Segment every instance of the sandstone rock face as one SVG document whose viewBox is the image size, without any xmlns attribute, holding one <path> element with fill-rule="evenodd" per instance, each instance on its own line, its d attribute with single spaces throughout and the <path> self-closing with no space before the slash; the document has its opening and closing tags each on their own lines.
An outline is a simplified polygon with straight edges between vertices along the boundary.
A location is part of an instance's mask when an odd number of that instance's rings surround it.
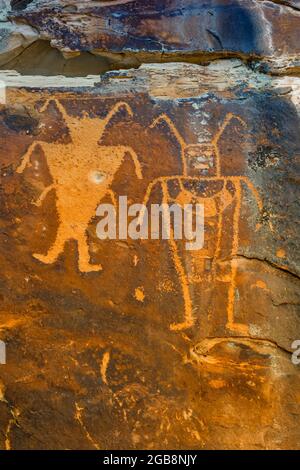
<svg viewBox="0 0 300 470">
<path fill-rule="evenodd" d="M 264 58 L 262 65 L 266 70 L 287 67 L 298 70 L 300 49 L 298 36 L 300 15 L 299 2 L 273 2 L 257 0 L 209 0 L 205 2 L 195 0 L 125 0 L 105 2 L 85 1 L 71 6 L 69 1 L 59 0 L 33 0 L 25 10 L 19 10 L 11 15 L 12 20 L 24 22 L 35 28 L 43 39 L 51 40 L 51 45 L 65 51 L 91 51 L 97 54 L 114 53 L 134 55 L 136 61 L 153 61 L 153 56 L 159 56 L 164 60 L 175 60 L 183 56 L 189 56 L 197 61 L 201 56 L 237 55 L 251 59 Z"/>
<path fill-rule="evenodd" d="M 0 44 L 0 67 L 19 54 L 37 39 L 38 33 L 28 25 L 20 24 L 16 24 L 8 20 L 7 15 L 10 8 L 9 1 L 7 0 L 0 0 L 0 25 L 1 29 Z"/>
<path fill-rule="evenodd" d="M 7 347 L 7 363 L 0 366 L 0 448 L 10 449 L 298 449 L 300 437 L 300 366 L 292 362 L 292 343 L 300 337 L 299 240 L 300 80 L 297 76 L 299 2 L 229 1 L 141 1 L 82 2 L 77 4 L 35 1 L 14 8 L 8 17 L 13 27 L 24 23 L 35 30 L 38 40 L 46 39 L 63 52 L 92 52 L 105 56 L 110 64 L 135 61 L 160 62 L 143 64 L 138 69 L 114 70 L 95 77 L 79 78 L 24 76 L 0 70 L 0 80 L 8 85 L 6 101 L 0 108 L 1 228 L 0 337 Z M 100 240 L 97 236 L 97 205 L 115 202 L 126 194 L 129 204 L 202 204 L 204 208 L 204 246 L 199 250 L 187 251 L 185 241 L 170 240 Z"/>
</svg>

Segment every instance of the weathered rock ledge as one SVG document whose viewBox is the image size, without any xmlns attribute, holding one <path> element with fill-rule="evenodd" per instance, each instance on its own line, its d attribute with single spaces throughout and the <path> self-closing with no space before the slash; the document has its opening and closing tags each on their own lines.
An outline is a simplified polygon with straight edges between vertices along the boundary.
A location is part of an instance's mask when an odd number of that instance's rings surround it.
<svg viewBox="0 0 300 470">
<path fill-rule="evenodd" d="M 57 0 L 48 1 L 34 0 L 20 5 L 12 5 L 13 10 L 8 13 L 9 21 L 3 28 L 1 64 L 7 64 L 10 50 L 12 59 L 35 40 L 42 40 L 50 42 L 51 46 L 58 49 L 68 58 L 75 57 L 81 53 L 90 53 L 101 57 L 103 61 L 102 71 L 114 68 L 134 67 L 146 62 L 188 61 L 198 63 L 206 63 L 219 58 L 238 58 L 257 66 L 264 72 L 275 74 L 299 74 L 299 54 L 300 50 L 298 34 L 300 22 L 300 12 L 296 2 L 275 2 L 256 0 L 210 0 L 204 3 L 197 0 L 136 0 L 104 2 L 86 1 L 71 5 L 69 1 Z M 43 51 L 33 50 L 32 53 L 43 55 Z"/>
</svg>

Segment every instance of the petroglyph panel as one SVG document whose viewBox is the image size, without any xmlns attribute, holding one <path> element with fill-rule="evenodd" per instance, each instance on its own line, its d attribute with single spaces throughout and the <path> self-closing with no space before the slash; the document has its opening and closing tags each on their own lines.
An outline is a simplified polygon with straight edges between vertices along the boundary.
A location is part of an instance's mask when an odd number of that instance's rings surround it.
<svg viewBox="0 0 300 470">
<path fill-rule="evenodd" d="M 88 449 L 161 448 L 297 448 L 299 444 L 299 371 L 291 361 L 291 345 L 299 333 L 299 234 L 295 222 L 298 209 L 299 134 L 297 109 L 289 94 L 281 94 L 248 76 L 242 65 L 231 80 L 224 83 L 224 70 L 215 67 L 210 77 L 201 78 L 202 67 L 178 64 L 169 69 L 149 66 L 140 70 L 107 74 L 95 88 L 9 88 L 0 114 L 1 212 L 0 250 L 1 340 L 6 342 L 7 364 L 0 372 L 4 400 L 0 401 L 1 448 L 84 448 Z M 203 203 L 205 216 L 204 248 L 186 251 L 184 240 L 119 240 L 99 240 L 96 233 L 98 203 L 113 203 L 126 194 L 129 203 Z M 185 81 L 184 96 L 180 85 Z"/>
</svg>

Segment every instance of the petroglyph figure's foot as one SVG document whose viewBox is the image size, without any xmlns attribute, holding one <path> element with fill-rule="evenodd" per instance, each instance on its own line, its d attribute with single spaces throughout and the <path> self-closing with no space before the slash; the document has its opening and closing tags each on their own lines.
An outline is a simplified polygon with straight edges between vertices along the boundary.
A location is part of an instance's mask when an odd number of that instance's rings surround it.
<svg viewBox="0 0 300 470">
<path fill-rule="evenodd" d="M 178 323 L 173 323 L 170 325 L 170 329 L 173 331 L 179 331 L 184 330 L 190 328 L 194 325 L 194 322 L 192 321 L 188 322 Z"/>
<path fill-rule="evenodd" d="M 57 258 L 53 258 L 47 255 L 40 254 L 34 253 L 32 256 L 39 261 L 45 264 L 51 264 L 55 262 Z"/>
<path fill-rule="evenodd" d="M 97 272 L 102 271 L 103 268 L 102 268 L 101 264 L 79 263 L 79 268 L 80 272 L 85 273 L 93 272 Z"/>
<path fill-rule="evenodd" d="M 249 334 L 249 329 L 248 325 L 237 323 L 230 322 L 226 324 L 226 328 L 231 331 L 239 334 L 242 336 L 248 336 Z"/>
<path fill-rule="evenodd" d="M 43 199 L 40 198 L 35 201 L 32 201 L 31 204 L 37 207 L 41 207 L 42 205 Z"/>
</svg>

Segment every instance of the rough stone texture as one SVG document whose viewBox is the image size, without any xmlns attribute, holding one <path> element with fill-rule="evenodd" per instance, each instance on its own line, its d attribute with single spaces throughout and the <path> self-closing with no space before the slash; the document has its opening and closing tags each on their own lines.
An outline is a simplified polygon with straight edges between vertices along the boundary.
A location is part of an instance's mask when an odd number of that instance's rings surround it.
<svg viewBox="0 0 300 470">
<path fill-rule="evenodd" d="M 69 60 L 70 54 L 64 54 L 56 49 L 51 47 L 49 41 L 40 39 L 39 34 L 35 29 L 28 25 L 17 23 L 8 19 L 8 13 L 11 7 L 9 0 L 2 0 L 0 3 L 0 65 L 1 69 L 11 70 L 15 70 L 27 75 L 34 74 L 46 75 L 83 76 L 90 74 L 100 74 L 110 69 L 110 65 L 107 59 L 98 57 L 87 52 L 71 54 L 73 61 Z M 14 9 L 24 7 L 24 2 L 18 2 L 19 5 L 12 3 Z"/>
<path fill-rule="evenodd" d="M 198 9 L 206 11 L 203 2 L 175 2 L 141 2 L 81 2 L 75 15 L 83 15 L 79 24 L 67 2 L 59 2 L 51 13 L 48 2 L 20 2 L 11 24 L 24 20 L 59 48 L 91 49 L 96 45 L 109 55 L 122 50 L 130 55 L 132 51 L 148 60 L 158 52 L 158 40 L 175 57 L 202 63 L 204 51 L 214 60 L 208 65 L 184 63 L 144 64 L 139 69 L 121 70 L 84 78 L 29 76 L 23 77 L 14 72 L 0 71 L 0 79 L 8 84 L 7 101 L 0 108 L 0 302 L 0 337 L 7 345 L 7 365 L 0 365 L 0 448 L 5 449 L 288 449 L 300 448 L 300 367 L 291 363 L 291 343 L 300 337 L 299 241 L 300 87 L 297 64 L 296 22 L 300 20 L 296 2 L 226 2 L 218 9 L 213 1 L 209 8 L 220 15 L 214 26 L 226 47 L 219 51 L 203 34 L 206 22 L 196 22 Z M 129 202 L 202 202 L 205 207 L 205 245 L 201 251 L 187 251 L 181 241 L 99 240 L 96 235 L 96 208 L 100 202 L 110 202 L 120 195 L 128 195 Z M 224 28 L 228 3 L 234 18 L 247 19 L 250 11 L 256 34 L 270 24 L 275 46 L 271 54 L 263 34 L 253 42 L 249 31 Z M 225 59 L 232 43 L 243 60 Z M 98 26 L 109 16 L 117 22 L 104 32 Z M 93 30 L 83 27 L 85 18 L 95 21 Z M 244 57 L 260 56 L 255 68 Z M 264 28 L 254 16 L 267 17 Z M 273 77 L 262 64 L 272 64 Z M 131 44 L 131 27 L 136 37 Z M 191 32 L 194 44 L 187 42 Z M 66 18 L 66 30 L 60 24 Z"/>
<path fill-rule="evenodd" d="M 10 60 L 16 57 L 20 54 L 31 44 L 38 38 L 38 33 L 34 29 L 27 25 L 21 24 L 16 24 L 8 20 L 7 15 L 10 8 L 10 0 L 0 0 L 0 32 L 1 30 L 0 39 L 0 65 L 1 67 Z"/>
<path fill-rule="evenodd" d="M 184 55 L 197 61 L 220 55 L 236 56 L 251 59 L 264 58 L 262 67 L 266 70 L 277 71 L 287 67 L 293 70 L 299 70 L 299 33 L 300 11 L 299 2 L 273 2 L 257 0 L 209 0 L 205 2 L 197 0 L 126 0 L 106 2 L 84 1 L 75 5 L 63 0 L 34 0 L 24 9 L 11 14 L 12 20 L 25 22 L 35 28 L 39 33 L 41 38 L 51 40 L 51 45 L 65 52 L 80 51 L 92 51 L 97 54 L 110 53 L 121 54 L 120 59 L 124 60 L 124 54 L 133 55 L 131 62 L 152 61 L 156 55 L 158 60 L 175 60 Z"/>
<path fill-rule="evenodd" d="M 1 150 L 1 196 L 2 338 L 8 343 L 9 363 L 2 369 L 3 397 L 1 405 L 2 447 L 33 448 L 297 448 L 299 441 L 299 370 L 290 362 L 290 345 L 299 332 L 299 256 L 296 220 L 298 211 L 297 182 L 299 159 L 299 137 L 296 108 L 281 87 L 277 88 L 239 64 L 221 62 L 207 68 L 189 64 L 145 66 L 138 71 L 106 74 L 97 87 L 66 91 L 39 89 L 9 90 L 7 106 L 2 109 L 1 135 L 6 138 Z M 203 200 L 210 220 L 203 252 L 186 252 L 179 243 L 147 241 L 98 241 L 95 232 L 95 209 L 100 200 L 111 201 L 105 189 L 87 179 L 90 172 L 103 172 L 116 145 L 119 151 L 111 188 L 116 195 L 128 194 L 130 200 L 141 202 L 151 181 L 159 181 L 150 197 L 161 202 L 163 182 L 167 185 L 168 197 L 186 202 Z M 213 166 L 209 175 L 197 168 L 197 157 L 212 140 L 229 112 L 245 121 L 231 120 L 220 139 L 220 177 Z M 87 231 L 91 262 L 88 266 L 82 232 L 63 232 L 64 239 L 73 238 L 60 249 L 55 241 L 70 213 L 73 223 L 82 224 Z M 97 155 L 90 154 L 87 141 L 100 139 L 103 120 L 119 101 L 126 102 L 133 112 L 131 117 L 123 106 L 106 126 Z M 183 170 L 180 145 L 165 121 L 151 129 L 151 122 L 164 112 L 183 138 L 187 170 Z M 32 143 L 41 142 L 32 152 L 31 166 L 25 168 L 24 154 Z M 54 180 L 57 185 L 40 206 L 33 205 Z M 143 178 L 139 178 L 130 156 L 132 151 L 137 153 Z M 217 226 L 222 222 L 219 254 L 216 258 Z M 54 98 L 63 107 L 60 112 L 53 100 L 42 113 L 40 107 Z M 71 121 L 79 126 L 72 139 L 70 132 Z M 82 144 L 76 142 L 76 133 L 83 132 Z M 102 272 L 84 273 L 100 265 Z M 51 246 L 58 247 L 56 262 Z M 238 225 L 234 222 L 239 204 Z"/>
</svg>

